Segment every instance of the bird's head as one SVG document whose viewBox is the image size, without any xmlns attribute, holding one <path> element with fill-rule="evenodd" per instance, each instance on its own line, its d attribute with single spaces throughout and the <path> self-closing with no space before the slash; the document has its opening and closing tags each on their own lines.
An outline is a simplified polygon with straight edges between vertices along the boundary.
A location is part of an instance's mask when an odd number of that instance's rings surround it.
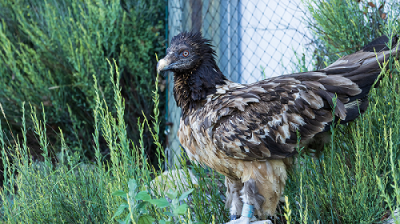
<svg viewBox="0 0 400 224">
<path fill-rule="evenodd" d="M 208 63 L 215 64 L 214 56 L 216 52 L 213 50 L 209 40 L 202 38 L 201 32 L 182 32 L 172 38 L 170 46 L 167 50 L 167 55 L 157 63 L 157 72 L 159 73 L 163 71 L 172 71 L 178 73 L 192 72 L 204 63 Z"/>
</svg>

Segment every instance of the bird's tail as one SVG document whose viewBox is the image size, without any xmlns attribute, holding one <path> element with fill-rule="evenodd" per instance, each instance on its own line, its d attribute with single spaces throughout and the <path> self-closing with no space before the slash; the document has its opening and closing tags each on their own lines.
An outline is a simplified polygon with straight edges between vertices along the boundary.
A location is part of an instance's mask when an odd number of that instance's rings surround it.
<svg viewBox="0 0 400 224">
<path fill-rule="evenodd" d="M 400 44 L 399 39 L 396 35 L 390 42 L 388 36 L 381 36 L 368 44 L 361 50 L 353 54 L 348 55 L 341 58 L 329 66 L 322 70 L 329 75 L 339 75 L 348 79 L 357 84 L 361 91 L 359 94 L 349 97 L 349 100 L 344 105 L 346 109 L 346 119 L 341 122 L 346 123 L 349 121 L 353 120 L 366 110 L 368 106 L 368 100 L 367 95 L 379 76 L 383 67 L 385 67 L 390 57 L 397 56 L 400 51 Z"/>
</svg>

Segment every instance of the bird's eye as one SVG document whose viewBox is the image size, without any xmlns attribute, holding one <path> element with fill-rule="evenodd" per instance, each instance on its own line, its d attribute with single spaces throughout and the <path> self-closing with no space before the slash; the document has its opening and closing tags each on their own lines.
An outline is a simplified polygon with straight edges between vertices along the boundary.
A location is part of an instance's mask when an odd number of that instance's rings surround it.
<svg viewBox="0 0 400 224">
<path fill-rule="evenodd" d="M 189 55 L 189 51 L 187 50 L 184 51 L 180 54 L 184 57 L 190 56 Z"/>
</svg>

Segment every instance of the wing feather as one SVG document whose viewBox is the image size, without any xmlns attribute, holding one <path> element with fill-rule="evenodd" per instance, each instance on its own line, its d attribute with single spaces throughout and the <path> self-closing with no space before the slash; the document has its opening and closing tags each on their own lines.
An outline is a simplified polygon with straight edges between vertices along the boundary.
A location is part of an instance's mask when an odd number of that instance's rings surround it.
<svg viewBox="0 0 400 224">
<path fill-rule="evenodd" d="M 329 76 L 322 72 L 311 72 L 306 73 L 282 76 L 247 85 L 234 86 L 233 88 L 222 87 L 223 91 L 216 91 L 221 95 L 215 96 L 205 105 L 204 109 L 197 112 L 196 117 L 204 119 L 204 128 L 212 128 L 211 137 L 217 149 L 223 151 L 227 155 L 234 158 L 248 160 L 261 160 L 273 158 L 285 158 L 296 153 L 295 149 L 297 145 L 297 133 L 299 133 L 301 142 L 306 142 L 311 139 L 317 134 L 326 130 L 326 126 L 333 122 L 332 107 L 337 97 L 335 115 L 342 119 L 346 118 L 346 106 L 341 100 L 348 102 L 349 97 L 357 95 L 361 92 L 360 88 L 348 78 L 333 75 Z"/>
</svg>

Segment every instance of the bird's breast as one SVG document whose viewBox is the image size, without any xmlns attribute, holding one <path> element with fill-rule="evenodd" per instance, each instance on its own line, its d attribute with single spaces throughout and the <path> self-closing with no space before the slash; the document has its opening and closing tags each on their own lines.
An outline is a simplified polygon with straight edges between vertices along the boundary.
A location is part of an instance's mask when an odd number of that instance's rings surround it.
<svg viewBox="0 0 400 224">
<path fill-rule="evenodd" d="M 236 168 L 237 168 L 237 163 L 241 161 L 229 157 L 223 152 L 217 149 L 215 145 L 212 140 L 212 126 L 205 128 L 203 123 L 208 121 L 203 121 L 192 116 L 189 116 L 185 123 L 184 118 L 181 118 L 180 125 L 178 132 L 178 137 L 180 142 L 184 148 L 188 155 L 191 160 L 194 160 L 211 168 L 222 174 L 236 179 L 240 178 Z"/>
</svg>

